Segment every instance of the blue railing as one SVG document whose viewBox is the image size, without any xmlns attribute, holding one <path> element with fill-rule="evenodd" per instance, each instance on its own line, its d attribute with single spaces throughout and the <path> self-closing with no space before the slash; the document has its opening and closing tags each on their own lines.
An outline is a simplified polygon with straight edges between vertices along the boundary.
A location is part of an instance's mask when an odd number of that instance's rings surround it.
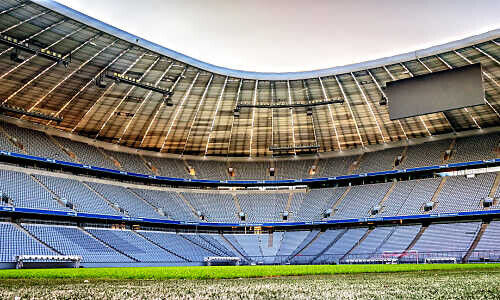
<svg viewBox="0 0 500 300">
<path fill-rule="evenodd" d="M 319 225 L 328 224 L 348 224 L 371 223 L 377 223 L 397 221 L 420 221 L 425 220 L 453 218 L 462 217 L 478 217 L 486 215 L 500 215 L 500 209 L 483 211 L 475 211 L 448 213 L 436 213 L 412 215 L 383 217 L 371 217 L 318 221 L 296 222 L 273 222 L 251 223 L 234 223 L 184 221 L 160 219 L 98 214 L 69 211 L 50 210 L 4 206 L 0 206 L 0 212 L 27 214 L 38 214 L 52 216 L 61 216 L 103 220 L 112 221 L 131 221 L 169 225 L 188 225 L 208 227 L 253 227 L 258 226 L 271 227 Z"/>
<path fill-rule="evenodd" d="M 500 159 L 493 159 L 459 163 L 454 163 L 442 165 L 429 166 L 414 168 L 365 173 L 358 174 L 316 178 L 300 179 L 274 180 L 222 180 L 200 179 L 190 179 L 141 174 L 137 173 L 116 170 L 70 162 L 35 156 L 0 150 L 0 155 L 54 164 L 102 172 L 113 174 L 122 175 L 145 179 L 153 179 L 168 182 L 197 183 L 204 184 L 239 185 L 256 185 L 260 184 L 269 185 L 295 184 L 345 180 L 379 176 L 418 172 L 463 167 L 494 164 L 500 162 Z"/>
</svg>

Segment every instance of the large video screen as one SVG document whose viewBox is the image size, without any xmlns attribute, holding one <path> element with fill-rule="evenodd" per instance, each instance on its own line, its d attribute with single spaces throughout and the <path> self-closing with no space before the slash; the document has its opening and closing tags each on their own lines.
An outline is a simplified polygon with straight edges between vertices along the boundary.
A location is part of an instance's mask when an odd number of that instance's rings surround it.
<svg viewBox="0 0 500 300">
<path fill-rule="evenodd" d="M 484 104 L 484 91 L 482 77 L 481 64 L 474 64 L 466 66 L 452 69 L 395 81 L 387 82 L 386 87 L 386 94 L 388 101 L 390 119 L 393 120 L 439 112 L 473 106 Z"/>
</svg>

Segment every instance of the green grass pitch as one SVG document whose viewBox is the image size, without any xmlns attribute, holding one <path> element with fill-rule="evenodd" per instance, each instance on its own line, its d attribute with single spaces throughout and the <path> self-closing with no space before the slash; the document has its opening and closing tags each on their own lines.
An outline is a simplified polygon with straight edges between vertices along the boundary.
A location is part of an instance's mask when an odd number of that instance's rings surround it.
<svg viewBox="0 0 500 300">
<path fill-rule="evenodd" d="M 22 278 L 27 279 L 39 278 L 48 279 L 52 278 L 107 279 L 215 279 L 249 278 L 287 276 L 324 275 L 367 273 L 382 273 L 436 270 L 463 270 L 500 269 L 500 264 L 410 264 L 392 265 L 297 265 L 275 266 L 225 266 L 203 267 L 167 267 L 133 268 L 118 268 L 44 269 L 0 270 L 0 279 Z"/>
<path fill-rule="evenodd" d="M 329 266 L 252 266 L 230 267 L 191 267 L 71 269 L 29 270 L 0 270 L 0 299 L 100 299 L 295 299 L 463 299 L 500 299 L 500 264 L 441 265 L 351 265 Z"/>
</svg>

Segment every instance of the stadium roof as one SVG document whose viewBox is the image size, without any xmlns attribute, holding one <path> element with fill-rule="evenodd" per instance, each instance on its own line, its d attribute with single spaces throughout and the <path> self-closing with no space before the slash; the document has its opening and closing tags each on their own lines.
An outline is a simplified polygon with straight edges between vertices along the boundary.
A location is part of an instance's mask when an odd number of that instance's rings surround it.
<svg viewBox="0 0 500 300">
<path fill-rule="evenodd" d="M 11 108 L 6 114 L 91 138 L 131 147 L 178 154 L 232 156 L 261 156 L 337 151 L 474 129 L 498 126 L 500 122 L 500 29 L 462 40 L 409 53 L 362 63 L 307 72 L 269 73 L 239 71 L 207 64 L 127 33 L 50 0 L 19 1 L 5 0 L 0 3 L 0 34 L 13 40 L 0 44 L 0 101 Z M 481 62 L 486 97 L 484 105 L 395 121 L 389 121 L 387 106 L 378 103 L 385 98 L 383 88 L 386 82 L 458 67 Z M 312 104 L 343 99 L 342 103 L 295 108 L 241 108 L 237 117 L 233 110 L 239 105 L 279 105 Z M 48 115 L 49 119 L 38 118 L 33 113 Z M 116 74 L 127 77 L 116 81 Z M 19 108 L 30 114 L 19 114 Z M 14 38 L 19 45 L 12 47 Z"/>
</svg>

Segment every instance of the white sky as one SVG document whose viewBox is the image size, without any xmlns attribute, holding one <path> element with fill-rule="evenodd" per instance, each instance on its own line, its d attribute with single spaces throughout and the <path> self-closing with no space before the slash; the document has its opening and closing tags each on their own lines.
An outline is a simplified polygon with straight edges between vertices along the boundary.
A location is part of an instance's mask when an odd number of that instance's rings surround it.
<svg viewBox="0 0 500 300">
<path fill-rule="evenodd" d="M 492 0 L 343 0 L 194 0 L 57 0 L 62 3 L 102 21 L 163 46 L 214 65 L 249 71 L 274 72 L 303 71 L 344 65 L 398 54 L 423 48 L 500 28 L 500 0 Z"/>
</svg>

